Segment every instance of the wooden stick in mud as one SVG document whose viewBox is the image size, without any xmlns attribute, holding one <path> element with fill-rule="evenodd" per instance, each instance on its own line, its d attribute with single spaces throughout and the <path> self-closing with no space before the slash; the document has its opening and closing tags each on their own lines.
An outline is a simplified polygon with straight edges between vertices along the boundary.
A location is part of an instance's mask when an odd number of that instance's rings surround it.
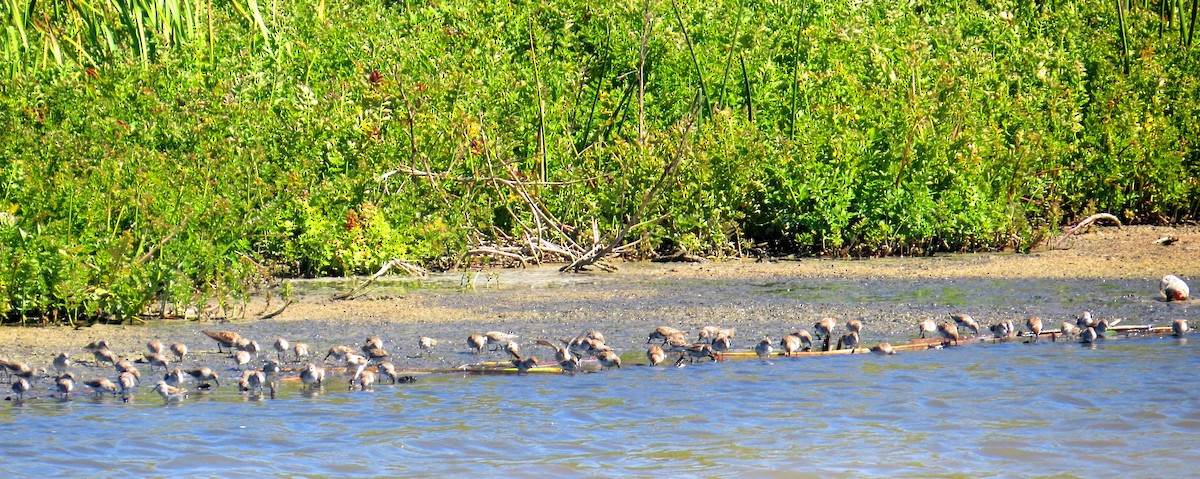
<svg viewBox="0 0 1200 479">
<path fill-rule="evenodd" d="M 1071 228 L 1060 238 L 1055 243 L 1056 249 L 1064 240 L 1089 226 L 1096 221 L 1103 219 L 1115 222 L 1118 228 L 1122 227 L 1120 220 L 1114 215 L 1107 213 L 1096 213 L 1085 219 L 1075 226 Z"/>
<path fill-rule="evenodd" d="M 390 271 L 394 266 L 399 267 L 409 273 L 418 276 L 424 276 L 427 274 L 424 269 L 412 265 L 397 258 L 394 258 L 387 262 L 373 275 L 368 280 L 346 292 L 335 295 L 330 299 L 337 300 L 342 300 L 354 297 L 380 277 Z"/>
</svg>

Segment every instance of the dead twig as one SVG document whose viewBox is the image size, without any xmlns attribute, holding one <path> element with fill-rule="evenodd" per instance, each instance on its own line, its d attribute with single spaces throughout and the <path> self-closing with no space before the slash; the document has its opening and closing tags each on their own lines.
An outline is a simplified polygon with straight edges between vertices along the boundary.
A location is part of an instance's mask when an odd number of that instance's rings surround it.
<svg viewBox="0 0 1200 479">
<path fill-rule="evenodd" d="M 1107 213 L 1096 213 L 1085 219 L 1075 226 L 1067 230 L 1065 234 L 1056 241 L 1054 247 L 1058 248 L 1064 240 L 1084 230 L 1098 220 L 1108 220 L 1115 223 L 1119 229 L 1122 225 L 1119 219 L 1114 215 Z"/>
<path fill-rule="evenodd" d="M 349 291 L 332 296 L 331 299 L 336 300 L 343 300 L 353 298 L 379 278 L 388 272 L 394 267 L 398 267 L 406 272 L 415 276 L 426 276 L 427 272 L 422 268 L 412 265 L 397 258 L 394 258 L 387 262 L 373 275 L 364 282 Z"/>
</svg>

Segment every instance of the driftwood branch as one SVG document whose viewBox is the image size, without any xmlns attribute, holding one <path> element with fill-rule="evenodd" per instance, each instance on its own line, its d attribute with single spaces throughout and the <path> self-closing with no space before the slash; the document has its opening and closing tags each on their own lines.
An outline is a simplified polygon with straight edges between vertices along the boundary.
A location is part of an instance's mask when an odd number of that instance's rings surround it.
<svg viewBox="0 0 1200 479">
<path fill-rule="evenodd" d="M 283 313 L 286 308 L 295 302 L 295 300 L 288 300 L 280 307 L 274 311 L 261 316 L 257 319 L 261 320 L 265 320 L 273 318 Z"/>
<path fill-rule="evenodd" d="M 363 283 L 346 292 L 335 295 L 330 299 L 337 300 L 343 300 L 355 297 L 379 278 L 395 267 L 401 269 L 410 274 L 417 276 L 424 276 L 428 273 L 422 268 L 412 265 L 397 258 L 394 258 L 387 262 L 374 274 Z"/>
<path fill-rule="evenodd" d="M 1107 213 L 1096 213 L 1083 220 L 1075 226 L 1067 230 L 1066 233 L 1055 242 L 1055 249 L 1065 240 L 1071 236 L 1077 234 L 1093 224 L 1095 222 L 1099 220 L 1108 220 L 1115 223 L 1118 228 L 1122 227 L 1120 220 L 1114 215 Z"/>
</svg>

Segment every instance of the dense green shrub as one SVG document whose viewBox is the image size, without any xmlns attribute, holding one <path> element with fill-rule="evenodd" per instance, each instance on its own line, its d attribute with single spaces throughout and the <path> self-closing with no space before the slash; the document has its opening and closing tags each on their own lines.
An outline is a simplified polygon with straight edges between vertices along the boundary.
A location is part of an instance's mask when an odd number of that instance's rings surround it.
<svg viewBox="0 0 1200 479">
<path fill-rule="evenodd" d="M 737 254 L 766 250 L 838 255 L 911 254 L 1013 247 L 1023 249 L 1062 223 L 1101 210 L 1135 223 L 1195 220 L 1199 199 L 1197 52 L 1187 47 L 1179 10 L 1165 26 L 1156 4 L 1135 3 L 1125 19 L 1128 45 L 1122 49 L 1114 3 L 1095 0 L 1052 2 L 787 2 L 513 3 L 372 1 L 353 3 L 274 1 L 182 2 L 182 13 L 139 34 L 126 19 L 159 14 L 125 9 L 131 2 L 97 2 L 103 10 L 79 10 L 75 2 L 6 2 L 0 104 L 0 283 L 0 315 L 10 320 L 128 318 L 162 302 L 183 306 L 241 297 L 268 277 L 366 274 L 393 257 L 447 268 L 473 245 L 549 232 L 531 202 L 565 226 L 570 241 L 591 242 L 592 226 L 609 233 L 633 215 L 669 163 L 681 161 L 643 212 L 648 222 L 625 240 L 643 239 L 634 251 L 683 249 L 696 253 Z"/>
</svg>

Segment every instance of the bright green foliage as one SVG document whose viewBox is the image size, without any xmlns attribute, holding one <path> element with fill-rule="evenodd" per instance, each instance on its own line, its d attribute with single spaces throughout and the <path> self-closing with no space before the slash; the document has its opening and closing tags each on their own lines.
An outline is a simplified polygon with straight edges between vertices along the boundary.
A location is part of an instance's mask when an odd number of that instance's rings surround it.
<svg viewBox="0 0 1200 479">
<path fill-rule="evenodd" d="M 594 222 L 602 233 L 618 229 L 678 155 L 683 162 L 645 211 L 639 251 L 683 249 L 727 255 L 768 250 L 843 256 L 1027 247 L 1060 224 L 1100 210 L 1130 222 L 1195 220 L 1200 199 L 1198 52 L 1183 47 L 1189 28 L 1176 21 L 1160 32 L 1161 16 L 1135 2 L 1125 14 L 1127 48 L 1122 50 L 1116 8 L 1107 0 L 1044 2 L 697 2 L 682 0 L 592 5 L 558 0 L 526 3 L 378 0 L 340 4 L 293 0 L 36 2 L 4 0 L 0 91 L 0 297 L 0 315 L 10 320 L 128 318 L 163 300 L 185 306 L 240 297 L 266 277 L 367 274 L 393 257 L 448 268 L 473 244 L 537 232 L 531 199 L 589 243 Z M 639 74 L 645 40 L 644 93 L 639 106 Z M 525 181 L 530 199 L 503 181 Z M 1122 52 L 1127 51 L 1131 71 L 1123 73 Z"/>
</svg>

